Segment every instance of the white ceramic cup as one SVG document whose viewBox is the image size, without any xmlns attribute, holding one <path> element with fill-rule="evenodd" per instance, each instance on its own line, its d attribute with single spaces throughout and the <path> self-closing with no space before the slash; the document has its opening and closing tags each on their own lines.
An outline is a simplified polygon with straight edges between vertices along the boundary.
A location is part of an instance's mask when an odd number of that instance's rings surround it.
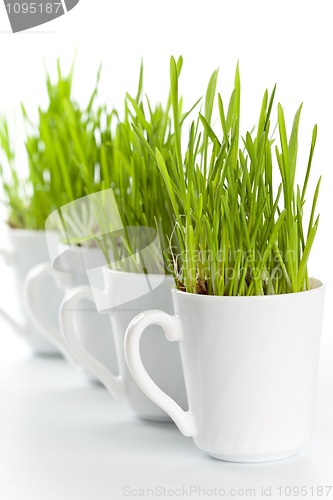
<svg viewBox="0 0 333 500">
<path fill-rule="evenodd" d="M 81 286 L 88 286 L 89 282 L 86 271 L 86 263 L 99 262 L 101 258 L 101 249 L 95 248 L 73 246 L 69 247 L 59 243 L 57 252 L 62 264 L 46 262 L 35 266 L 28 274 L 24 283 L 24 300 L 30 318 L 37 330 L 59 350 L 70 364 L 76 367 L 80 366 L 71 352 L 60 330 L 59 319 L 59 314 L 57 314 L 57 324 L 53 324 L 50 320 L 41 301 L 41 292 L 45 278 L 51 278 L 63 292 L 64 297 L 71 289 Z M 117 365 L 112 338 L 109 334 L 110 326 L 108 318 L 98 313 L 91 301 L 82 300 L 72 312 L 76 330 L 80 337 L 82 343 L 101 363 L 105 363 L 117 371 Z M 96 381 L 96 377 L 91 377 L 89 372 L 85 371 L 91 381 Z"/>
<path fill-rule="evenodd" d="M 146 278 L 144 274 L 129 273 L 111 270 L 105 267 L 104 272 L 104 289 L 96 291 L 90 287 L 83 287 L 70 291 L 64 299 L 60 312 L 60 318 L 61 328 L 67 344 L 71 347 L 71 353 L 81 364 L 104 384 L 115 398 L 126 399 L 129 406 L 138 416 L 151 420 L 170 421 L 168 415 L 151 401 L 141 390 L 134 381 L 128 370 L 124 355 L 124 338 L 126 329 L 132 318 L 148 307 L 158 307 L 169 312 L 173 312 L 171 293 L 173 282 L 172 278 L 165 278 L 161 284 L 155 287 L 156 283 L 161 283 L 161 275 L 150 275 L 152 290 L 144 295 L 133 299 L 137 290 L 144 289 Z M 102 295 L 108 300 L 114 295 L 116 301 L 121 295 L 122 303 L 108 311 L 111 321 L 111 325 L 109 334 L 114 336 L 115 347 L 119 369 L 119 374 L 115 375 L 108 365 L 101 363 L 83 343 L 73 319 L 72 311 L 76 310 L 82 300 L 89 300 L 94 301 Z M 147 370 L 158 385 L 181 405 L 186 408 L 186 396 L 178 345 L 167 343 L 162 330 L 152 326 L 152 332 L 148 332 L 143 339 L 141 349 L 143 361 Z"/>
<path fill-rule="evenodd" d="M 157 310 L 143 312 L 132 321 L 127 331 L 125 341 L 125 355 L 130 371 L 140 387 L 152 400 L 170 415 L 184 435 L 193 437 L 196 445 L 210 455 L 221 460 L 241 462 L 257 462 L 281 459 L 297 453 L 310 439 L 313 419 L 317 372 L 324 301 L 324 287 L 318 280 L 312 280 L 312 289 L 305 292 L 271 296 L 237 297 L 206 296 L 190 294 L 174 290 L 173 295 L 175 310 L 174 317 Z M 179 342 L 190 411 L 185 412 L 153 382 L 143 365 L 140 353 L 140 341 L 143 331 L 153 324 L 162 326 L 169 341 Z"/>
<path fill-rule="evenodd" d="M 18 334 L 22 337 L 35 353 L 47 355 L 59 354 L 59 350 L 43 336 L 30 320 L 24 303 L 23 296 L 24 280 L 31 269 L 38 264 L 48 260 L 49 256 L 45 231 L 38 231 L 14 229 L 7 228 L 7 232 L 8 248 L 1 248 L 0 253 L 7 265 L 12 266 L 15 283 L 17 306 L 17 314 L 18 318 L 13 318 L 5 311 L 0 308 L 0 316 L 5 319 Z M 50 285 L 49 280 L 45 280 L 40 291 L 40 302 L 51 324 L 57 324 L 57 315 L 63 295 L 59 289 L 55 286 Z M 47 237 L 51 240 L 54 240 L 54 244 L 58 240 L 59 234 L 50 232 Z"/>
</svg>

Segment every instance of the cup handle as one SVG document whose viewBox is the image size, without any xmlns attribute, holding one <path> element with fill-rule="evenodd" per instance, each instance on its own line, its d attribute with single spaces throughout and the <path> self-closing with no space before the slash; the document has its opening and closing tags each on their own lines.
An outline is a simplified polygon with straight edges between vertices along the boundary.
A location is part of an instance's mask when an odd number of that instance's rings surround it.
<svg viewBox="0 0 333 500">
<path fill-rule="evenodd" d="M 88 300 L 95 303 L 93 291 L 90 286 L 82 286 L 73 289 L 68 292 L 62 302 L 59 314 L 59 321 L 63 337 L 70 350 L 71 354 L 82 366 L 103 383 L 115 399 L 123 399 L 125 392 L 123 379 L 120 375 L 116 376 L 113 374 L 88 351 L 81 343 L 78 333 L 76 332 L 73 311 L 77 310 L 78 304 L 83 300 Z"/>
<path fill-rule="evenodd" d="M 133 377 L 141 389 L 151 400 L 168 414 L 174 421 L 182 433 L 186 436 L 194 436 L 196 433 L 196 424 L 194 415 L 190 410 L 185 411 L 170 397 L 157 386 L 148 374 L 143 365 L 140 353 L 140 340 L 143 333 L 146 328 L 151 325 L 158 325 L 162 327 L 168 341 L 182 341 L 183 337 L 178 317 L 169 315 L 163 311 L 157 310 L 151 310 L 142 313 L 135 317 L 128 326 L 124 341 L 125 356 L 129 369 Z"/>
<path fill-rule="evenodd" d="M 38 331 L 54 345 L 58 348 L 65 358 L 71 363 L 73 363 L 73 359 L 69 356 L 67 347 L 61 335 L 60 329 L 55 326 L 50 320 L 41 306 L 40 302 L 41 286 L 44 279 L 50 277 L 60 286 L 58 274 L 53 268 L 50 263 L 40 263 L 30 270 L 25 279 L 23 289 L 24 302 L 30 319 L 33 324 Z"/>
</svg>

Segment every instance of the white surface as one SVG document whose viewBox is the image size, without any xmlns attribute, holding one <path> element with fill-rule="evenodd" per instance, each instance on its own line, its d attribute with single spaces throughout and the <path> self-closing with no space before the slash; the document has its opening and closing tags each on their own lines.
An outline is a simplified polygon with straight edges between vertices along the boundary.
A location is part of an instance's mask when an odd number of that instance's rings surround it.
<svg viewBox="0 0 333 500">
<path fill-rule="evenodd" d="M 173 424 L 154 424 L 141 421 L 133 416 L 122 402 L 114 402 L 105 389 L 88 384 L 61 359 L 32 357 L 18 339 L 0 322 L 0 500 L 116 500 L 124 498 L 123 487 L 152 488 L 159 486 L 169 489 L 193 486 L 204 488 L 226 488 L 231 496 L 230 489 L 256 488 L 256 498 L 261 498 L 261 487 L 273 485 L 273 492 L 278 485 L 329 485 L 333 483 L 333 402 L 332 351 L 326 338 L 323 344 L 314 433 L 312 441 L 301 454 L 284 461 L 265 464 L 235 464 L 217 461 L 200 452 L 189 437 L 185 439 Z M 194 492 L 190 498 L 204 498 Z M 271 498 L 282 498 L 272 492 Z M 172 498 L 171 494 L 163 498 Z"/>
<path fill-rule="evenodd" d="M 68 66 L 76 47 L 78 51 L 75 93 L 80 102 L 86 102 L 100 61 L 104 63 L 100 100 L 107 99 L 109 104 L 121 102 L 125 89 L 135 93 L 140 56 L 146 61 L 146 90 L 153 102 L 167 94 L 169 54 L 184 54 L 185 60 L 181 91 L 187 95 L 187 108 L 202 91 L 214 67 L 221 66 L 219 89 L 230 91 L 235 62 L 240 58 L 246 118 L 251 113 L 251 121 L 245 120 L 242 125 L 252 127 L 254 107 L 256 116 L 263 89 L 278 82 L 278 97 L 286 107 L 289 120 L 299 101 L 304 100 L 300 156 L 306 159 L 312 124 L 320 124 L 313 179 L 322 172 L 326 174 L 321 193 L 320 211 L 323 215 L 312 259 L 312 273 L 327 282 L 333 280 L 333 268 L 330 264 L 332 244 L 332 191 L 331 144 L 332 74 L 331 64 L 332 30 L 331 1 L 321 0 L 316 3 L 305 0 L 270 2 L 263 0 L 181 2 L 174 0 L 166 2 L 127 0 L 123 2 L 98 1 L 99 10 L 92 16 L 91 1 L 81 0 L 80 5 L 68 14 L 37 32 L 17 35 L 0 34 L 0 59 L 2 74 L 0 81 L 0 112 L 7 112 L 11 119 L 21 100 L 34 116 L 41 99 L 45 105 L 43 58 L 53 74 L 57 56 Z M 316 417 L 313 440 L 300 455 L 285 461 L 262 465 L 247 465 L 218 462 L 205 456 L 171 424 L 147 424 L 132 417 L 121 403 L 115 403 L 104 390 L 88 385 L 61 360 L 32 358 L 4 324 L 0 322 L 0 500 L 117 500 L 123 498 L 122 487 L 191 486 L 230 488 L 257 488 L 257 498 L 261 498 L 261 487 L 271 485 L 328 485 L 333 483 L 333 393 L 332 296 L 328 297 L 327 319 L 322 348 Z M 11 291 L 11 276 L 0 269 L 0 301 L 9 313 L 16 310 Z M 22 142 L 22 124 L 18 120 L 16 136 L 20 162 L 25 163 Z M 3 5 L 0 1 L 0 30 L 9 30 Z"/>
</svg>

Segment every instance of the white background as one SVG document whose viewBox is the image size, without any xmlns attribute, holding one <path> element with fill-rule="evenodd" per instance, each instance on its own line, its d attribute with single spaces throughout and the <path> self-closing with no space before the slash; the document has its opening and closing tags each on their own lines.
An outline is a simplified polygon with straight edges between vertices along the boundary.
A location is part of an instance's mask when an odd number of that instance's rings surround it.
<svg viewBox="0 0 333 500">
<path fill-rule="evenodd" d="M 55 69 L 55 61 L 59 57 L 65 69 L 69 67 L 76 50 L 77 58 L 74 87 L 74 95 L 80 102 L 85 103 L 94 84 L 99 63 L 103 62 L 103 69 L 99 100 L 120 106 L 126 90 L 135 93 L 141 56 L 145 64 L 145 90 L 153 101 L 164 100 L 168 90 L 169 55 L 184 55 L 184 66 L 181 83 L 181 93 L 186 94 L 185 105 L 190 106 L 204 91 L 210 75 L 215 68 L 220 67 L 219 91 L 230 94 L 236 61 L 240 61 L 242 82 L 243 128 L 251 128 L 258 114 L 263 90 L 278 84 L 277 100 L 283 103 L 290 127 L 293 114 L 300 102 L 304 102 L 301 126 L 299 175 L 301 180 L 304 175 L 312 127 L 317 122 L 319 131 L 313 171 L 313 182 L 323 173 L 323 180 L 319 206 L 321 217 L 320 227 L 310 263 L 310 273 L 328 283 L 328 289 L 320 375 L 321 413 L 327 433 L 331 428 L 324 416 L 324 410 L 331 406 L 333 344 L 332 337 L 333 323 L 330 286 L 333 279 L 331 235 L 333 210 L 332 203 L 333 171 L 331 147 L 333 130 L 331 117 L 333 80 L 332 63 L 333 36 L 330 1 L 269 0 L 201 1 L 171 0 L 167 1 L 139 0 L 81 0 L 78 6 L 64 17 L 26 33 L 12 35 L 2 1 L 0 5 L 0 113 L 5 113 L 16 128 L 16 142 L 21 166 L 24 171 L 24 158 L 22 140 L 22 125 L 19 120 L 19 104 L 22 100 L 32 114 L 45 102 L 44 73 L 44 60 L 52 74 Z M 0 264 L 0 298 L 2 307 L 13 309 L 10 272 Z M 25 359 L 26 353 L 7 332 L 2 339 L 4 349 L 1 355 L 3 359 Z M 327 437 L 327 446 L 322 450 L 326 465 L 333 462 L 332 432 Z M 16 484 L 14 500 L 39 498 L 37 485 L 34 495 L 24 494 Z M 311 477 L 317 466 L 324 470 L 323 465 L 310 460 L 303 472 Z M 79 500 L 79 496 L 67 496 L 65 487 L 64 494 L 55 498 Z M 1 385 L 11 391 L 11 378 Z M 96 493 L 98 499 L 117 498 Z M 38 477 L 39 466 L 36 462 L 34 482 Z M 241 482 L 241 477 L 236 474 L 234 483 Z M 129 479 L 134 472 L 130 467 L 127 471 Z M 289 479 L 286 466 L 283 478 Z M 96 446 L 90 433 L 91 447 Z M 228 469 L 224 468 L 223 472 L 228 479 Z M 260 469 L 264 481 L 265 469 Z M 321 454 L 317 447 L 312 453 Z M 327 474 L 326 481 L 333 481 Z M 0 499 L 9 500 L 9 495 Z M 0 243 L 4 236 L 0 233 Z"/>
</svg>

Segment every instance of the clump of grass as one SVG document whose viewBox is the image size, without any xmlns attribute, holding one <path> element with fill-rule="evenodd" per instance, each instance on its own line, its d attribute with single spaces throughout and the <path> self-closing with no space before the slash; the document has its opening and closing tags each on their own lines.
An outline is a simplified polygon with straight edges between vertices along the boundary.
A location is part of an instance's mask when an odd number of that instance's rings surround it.
<svg viewBox="0 0 333 500">
<path fill-rule="evenodd" d="M 15 162 L 15 155 L 11 141 L 7 123 L 4 117 L 0 121 L 0 144 L 7 159 L 7 166 L 0 165 L 0 177 L 5 195 L 5 200 L 8 210 L 8 223 L 12 228 L 35 229 L 44 229 L 45 221 L 51 212 L 68 203 L 87 194 L 87 189 L 97 191 L 101 188 L 106 173 L 109 179 L 111 170 L 105 152 L 106 144 L 110 139 L 108 121 L 110 117 L 104 107 L 95 108 L 95 99 L 97 94 L 100 71 L 97 80 L 87 106 L 82 109 L 72 96 L 73 65 L 68 75 L 63 75 L 58 61 L 57 70 L 57 79 L 54 84 L 47 72 L 46 79 L 48 98 L 47 109 L 38 109 L 38 120 L 35 124 L 29 117 L 25 108 L 22 104 L 22 113 L 26 128 L 26 138 L 25 142 L 28 165 L 28 176 L 23 179 L 19 177 Z"/>
<path fill-rule="evenodd" d="M 308 163 L 302 185 L 296 184 L 296 174 L 299 124 L 302 105 L 296 112 L 290 134 L 287 134 L 283 107 L 278 103 L 278 137 L 271 137 L 271 116 L 274 105 L 275 87 L 270 94 L 265 90 L 257 124 L 254 130 L 241 135 L 240 130 L 241 87 L 239 70 L 237 65 L 233 92 L 227 106 L 221 95 L 217 95 L 219 122 L 217 127 L 212 127 L 212 117 L 216 96 L 217 72 L 213 73 L 208 86 L 203 113 L 191 124 L 186 152 L 182 153 L 177 66 L 175 60 L 171 58 L 170 68 L 173 121 L 175 140 L 174 147 L 167 156 L 156 148 L 156 161 L 168 194 L 176 223 L 174 232 L 178 240 L 177 248 L 172 251 L 175 278 L 178 289 L 196 294 L 241 296 L 277 294 L 303 291 L 309 288 L 307 264 L 320 219 L 315 213 L 320 183 L 319 179 L 313 198 L 309 221 L 304 221 L 304 208 L 317 134 L 317 126 L 313 130 Z M 280 179 L 276 186 L 274 180 L 278 172 Z"/>
<path fill-rule="evenodd" d="M 118 268 L 123 270 L 138 271 L 142 269 L 142 263 L 140 259 L 140 252 L 151 236 L 152 232 L 143 228 L 150 228 L 155 229 L 160 239 L 163 259 L 152 253 L 150 262 L 154 264 L 153 268 L 156 273 L 166 272 L 171 273 L 170 260 L 168 254 L 169 240 L 173 240 L 173 245 L 177 246 L 178 240 L 172 237 L 176 220 L 172 206 L 172 202 L 165 188 L 164 180 L 156 166 L 155 149 L 159 150 L 165 159 L 165 166 L 171 178 L 175 181 L 173 169 L 173 162 L 168 152 L 174 150 L 176 145 L 176 135 L 173 129 L 173 115 L 170 91 L 164 104 L 159 103 L 153 107 L 143 90 L 143 65 L 141 65 L 139 81 L 135 97 L 127 93 L 124 104 L 124 113 L 122 118 L 118 117 L 118 122 L 108 147 L 109 162 L 112 166 L 112 180 L 106 184 L 113 188 L 124 227 L 129 229 L 122 235 L 113 232 L 110 223 L 108 236 L 103 237 L 102 242 L 106 256 L 112 253 L 114 258 L 118 263 Z M 182 99 L 180 99 L 178 110 L 179 116 L 178 134 L 180 134 L 185 119 L 190 114 L 197 103 L 185 114 L 182 110 Z M 175 70 L 179 79 L 182 68 L 183 61 L 180 57 L 175 64 Z M 126 263 L 128 267 L 124 269 L 122 259 L 132 256 Z M 139 232 L 134 230 L 142 228 Z"/>
<path fill-rule="evenodd" d="M 99 75 L 87 107 L 82 109 L 72 97 L 73 66 L 68 75 L 64 76 L 58 62 L 58 80 L 53 84 L 48 73 L 46 80 L 49 102 L 46 110 L 40 110 L 37 124 L 32 122 L 23 105 L 22 110 L 27 129 L 26 148 L 29 165 L 29 176 L 24 181 L 18 177 L 15 165 L 15 155 L 11 146 L 7 123 L 1 119 L 0 140 L 8 161 L 7 172 L 3 167 L 0 177 L 4 187 L 9 214 L 8 223 L 14 228 L 44 229 L 45 221 L 51 213 L 56 212 L 61 216 L 55 218 L 62 226 L 61 230 L 71 244 L 98 244 L 102 249 L 109 264 L 116 261 L 122 270 L 138 271 L 142 269 L 141 250 L 150 244 L 154 228 L 159 237 L 165 258 L 160 259 L 153 253 L 151 257 L 155 272 L 172 272 L 167 252 L 175 223 L 175 219 L 170 198 L 166 192 L 163 178 L 156 167 L 155 152 L 156 147 L 163 154 L 171 177 L 173 164 L 167 153 L 175 148 L 175 133 L 173 129 L 171 91 L 164 102 L 153 106 L 143 91 L 143 64 L 141 64 L 139 82 L 135 95 L 126 94 L 122 114 L 113 108 L 110 112 L 105 105 L 93 110 L 98 87 Z M 113 190 L 124 229 L 123 233 L 115 232 L 107 209 L 107 198 L 101 196 L 101 201 L 90 207 L 83 199 L 77 204 L 68 206 L 69 202 L 109 188 Z M 179 104 L 179 134 L 184 121 L 191 111 L 183 114 L 181 98 Z M 181 72 L 183 61 L 180 57 L 176 64 L 177 79 Z M 123 269 L 123 259 L 132 255 Z M 177 246 L 177 238 L 172 243 Z"/>
<path fill-rule="evenodd" d="M 216 93 L 218 73 L 214 72 L 210 78 L 202 111 L 191 123 L 186 151 L 181 148 L 185 122 L 200 100 L 185 114 L 178 89 L 183 60 L 170 59 L 170 93 L 164 105 L 153 106 L 143 93 L 143 66 L 140 72 L 139 84 L 135 97 L 126 94 L 123 118 L 114 108 L 110 113 L 104 105 L 94 111 L 99 77 L 86 109 L 81 109 L 71 95 L 73 71 L 64 77 L 58 63 L 58 80 L 54 85 L 47 75 L 49 106 L 45 111 L 39 110 L 39 122 L 34 126 L 23 107 L 27 130 L 26 148 L 29 162 L 29 177 L 22 183 L 15 170 L 15 158 L 6 121 L 0 120 L 0 142 L 7 159 L 8 171 L 0 170 L 9 210 L 9 223 L 13 228 L 42 229 L 50 213 L 85 195 L 112 188 L 124 228 L 123 233 L 115 232 L 111 222 L 100 209 L 99 220 L 91 220 L 89 212 L 74 214 L 71 220 L 64 221 L 76 237 L 76 243 L 95 240 L 102 246 L 107 260 L 119 262 L 120 269 L 134 271 L 142 269 L 140 259 L 140 243 L 148 243 L 151 232 L 143 235 L 143 240 L 130 236 L 133 228 L 155 228 L 160 236 L 164 259 L 155 259 L 155 272 L 173 272 L 178 288 L 187 292 L 212 295 L 256 295 L 290 293 L 309 289 L 307 264 L 319 223 L 316 208 L 320 184 L 319 180 L 313 197 L 309 220 L 305 220 L 304 209 L 317 134 L 317 126 L 313 131 L 307 168 L 301 186 L 296 183 L 298 136 L 301 106 L 297 109 L 290 134 L 287 133 L 283 108 L 277 105 L 278 137 L 271 128 L 275 91 L 265 91 L 256 127 L 244 134 L 240 133 L 241 86 L 238 66 L 235 75 L 234 89 L 228 102 Z M 217 101 L 219 124 L 213 127 L 212 120 Z M 122 268 L 121 259 L 131 256 L 126 269 Z M 103 227 L 102 237 L 96 237 L 98 226 Z"/>
</svg>

